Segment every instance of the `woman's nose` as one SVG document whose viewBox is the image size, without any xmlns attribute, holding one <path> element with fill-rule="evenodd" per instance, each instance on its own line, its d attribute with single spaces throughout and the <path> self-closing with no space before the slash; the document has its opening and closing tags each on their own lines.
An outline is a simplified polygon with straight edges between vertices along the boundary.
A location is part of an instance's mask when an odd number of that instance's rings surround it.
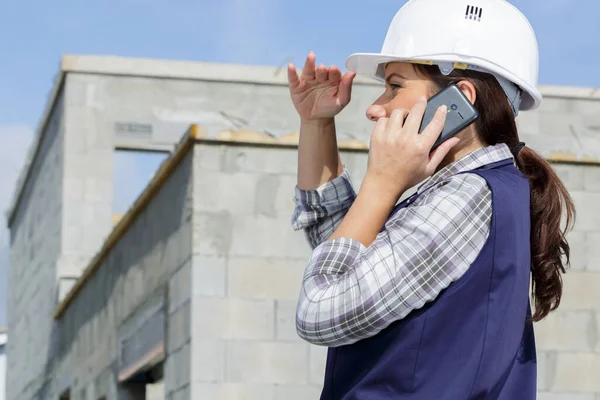
<svg viewBox="0 0 600 400">
<path fill-rule="evenodd" d="M 387 116 L 387 112 L 385 108 L 381 105 L 373 104 L 367 109 L 366 114 L 367 118 L 372 121 L 376 121 L 379 119 Z"/>
</svg>

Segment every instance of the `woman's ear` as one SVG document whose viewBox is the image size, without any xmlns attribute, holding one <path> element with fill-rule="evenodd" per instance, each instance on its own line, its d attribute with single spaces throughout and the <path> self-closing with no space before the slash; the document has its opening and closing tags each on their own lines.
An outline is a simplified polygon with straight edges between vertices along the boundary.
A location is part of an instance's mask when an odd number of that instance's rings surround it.
<svg viewBox="0 0 600 400">
<path fill-rule="evenodd" d="M 458 81 L 457 85 L 472 104 L 475 104 L 476 98 L 476 91 L 475 87 L 470 81 L 466 80 L 463 80 L 459 82 Z"/>
</svg>

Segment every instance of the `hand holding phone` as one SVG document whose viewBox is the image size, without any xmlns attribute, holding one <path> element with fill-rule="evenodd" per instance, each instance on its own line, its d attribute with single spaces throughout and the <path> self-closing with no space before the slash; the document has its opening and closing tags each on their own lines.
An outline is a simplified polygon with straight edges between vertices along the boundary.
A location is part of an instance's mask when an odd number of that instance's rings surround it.
<svg viewBox="0 0 600 400">
<path fill-rule="evenodd" d="M 479 114 L 469 100 L 455 84 L 451 84 L 429 99 L 427 105 L 419 130 L 419 134 L 424 130 L 431 121 L 439 107 L 444 104 L 448 107 L 448 112 L 442 132 L 434 144 L 431 150 L 435 149 L 446 140 L 452 137 L 467 127 L 479 118 Z"/>
</svg>

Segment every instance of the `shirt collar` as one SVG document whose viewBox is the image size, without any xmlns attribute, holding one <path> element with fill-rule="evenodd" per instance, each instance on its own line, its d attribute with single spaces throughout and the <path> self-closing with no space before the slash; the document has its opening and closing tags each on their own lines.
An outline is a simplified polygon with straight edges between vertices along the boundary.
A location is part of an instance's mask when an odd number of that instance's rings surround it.
<svg viewBox="0 0 600 400">
<path fill-rule="evenodd" d="M 420 194 L 435 185 L 454 175 L 463 172 L 470 171 L 485 165 L 509 159 L 514 159 L 513 155 L 506 144 L 501 143 L 496 145 L 484 147 L 476 150 L 472 152 L 460 159 L 446 166 L 432 176 L 419 186 L 417 193 Z"/>
</svg>

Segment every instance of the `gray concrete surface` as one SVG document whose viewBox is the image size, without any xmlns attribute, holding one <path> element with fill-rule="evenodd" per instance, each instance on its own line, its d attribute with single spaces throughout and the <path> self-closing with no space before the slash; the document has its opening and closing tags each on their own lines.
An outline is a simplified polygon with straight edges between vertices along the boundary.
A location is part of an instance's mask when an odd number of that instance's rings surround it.
<svg viewBox="0 0 600 400">
<path fill-rule="evenodd" d="M 142 346 L 144 355 L 154 343 L 164 343 L 164 354 L 158 355 L 158 361 L 166 360 L 164 375 L 164 388 L 167 398 L 188 398 L 183 394 L 189 390 L 190 348 L 190 272 L 192 260 L 192 157 L 190 153 L 122 237 L 106 255 L 97 271 L 87 282 L 84 288 L 64 312 L 58 323 L 57 351 L 47 371 L 48 391 L 41 393 L 42 398 L 52 398 L 69 386 L 72 393 L 87 393 L 80 398 L 143 399 L 136 387 L 129 390 L 118 384 L 118 378 L 136 359 L 124 355 Z M 154 327 L 149 323 L 156 313 L 161 313 L 163 324 Z"/>
<path fill-rule="evenodd" d="M 318 399 L 324 350 L 301 342 L 295 334 L 295 301 L 299 292 L 302 273 L 309 251 L 302 234 L 289 229 L 295 178 L 295 150 L 205 145 L 197 145 L 195 149 L 194 202 L 194 253 L 192 273 L 192 398 L 230 399 Z M 238 195 L 232 194 L 231 187 L 238 187 Z"/>
<path fill-rule="evenodd" d="M 55 350 L 52 339 L 56 331 L 52 317 L 60 287 L 57 280 L 58 270 L 57 264 L 61 254 L 62 237 L 63 206 L 62 202 L 65 123 L 64 115 L 65 101 L 63 96 L 58 96 L 54 112 L 48 122 L 38 155 L 29 174 L 29 183 L 19 199 L 19 209 L 14 213 L 10 232 L 10 264 L 7 307 L 8 319 L 8 327 L 12 337 L 6 348 L 7 360 L 7 399 L 33 398 L 38 390 L 45 385 L 46 365 Z"/>
<path fill-rule="evenodd" d="M 209 326 L 192 323 L 193 348 L 199 344 L 198 339 L 206 342 L 200 354 L 213 361 L 203 365 L 201 356 L 193 356 L 192 390 L 199 398 L 234 398 L 241 391 L 249 398 L 283 399 L 274 384 L 289 388 L 299 399 L 316 398 L 323 377 L 324 355 L 323 349 L 299 343 L 295 335 L 293 313 L 303 265 L 309 253 L 302 239 L 286 230 L 289 221 L 290 195 L 295 176 L 293 163 L 296 151 L 232 147 L 222 148 L 219 156 L 208 154 L 208 146 L 202 152 L 196 171 L 202 171 L 195 180 L 195 203 L 204 209 L 202 231 L 212 228 L 214 234 L 195 237 L 194 246 L 195 257 L 193 272 L 193 321 L 219 321 Z M 600 261 L 596 256 L 600 235 L 600 221 L 591 204 L 600 200 L 599 180 L 600 168 L 595 166 L 555 164 L 556 169 L 574 197 L 579 214 L 575 230 L 569 236 L 573 254 L 571 268 L 565 277 L 565 292 L 561 308 L 536 326 L 539 357 L 539 386 L 541 399 L 593 398 L 600 393 L 600 335 L 600 298 L 596 289 L 600 284 Z M 344 153 L 342 157 L 358 187 L 364 173 L 366 153 Z M 233 197 L 228 194 L 234 180 L 242 195 Z M 264 199 L 269 199 L 270 216 L 260 212 Z M 288 355 L 287 362 L 278 358 L 282 351 Z M 227 160 L 216 169 L 216 159 Z M 230 160 L 244 160 L 233 165 Z M 260 184 L 268 179 L 271 185 Z M 201 297 L 196 296 L 198 284 Z M 214 236 L 222 239 L 215 244 Z"/>
<path fill-rule="evenodd" d="M 154 354 L 144 365 L 159 363 L 163 367 L 162 387 L 168 399 L 309 399 L 318 397 L 324 366 L 324 349 L 302 343 L 294 333 L 294 310 L 302 271 L 310 251 L 301 233 L 293 232 L 289 224 L 296 169 L 295 148 L 260 144 L 198 142 L 123 235 L 114 242 L 106 242 L 113 228 L 112 211 L 114 148 L 175 149 L 190 122 L 202 125 L 207 137 L 252 137 L 264 141 L 297 131 L 298 122 L 288 98 L 284 77 L 277 69 L 102 57 L 66 57 L 27 166 L 21 177 L 9 215 L 11 234 L 11 261 L 9 302 L 8 399 L 54 399 L 69 387 L 74 399 L 139 399 L 150 396 L 142 385 L 118 384 L 118 375 L 136 370 L 141 356 Z M 600 95 L 591 89 L 546 87 L 544 105 L 537 111 L 519 116 L 522 138 L 549 158 L 574 162 L 553 164 L 573 196 L 579 212 L 575 230 L 570 236 L 574 265 L 565 277 L 565 293 L 561 308 L 536 326 L 539 355 L 539 386 L 541 400 L 600 399 L 600 266 L 599 262 L 600 220 L 596 208 L 600 195 L 600 141 Z M 372 125 L 363 113 L 381 88 L 370 81 L 358 80 L 350 107 L 339 117 L 339 137 L 366 142 Z M 56 306 L 65 299 L 104 245 L 109 249 L 95 273 L 91 274 L 56 320 L 52 318 Z M 366 152 L 342 152 L 357 189 L 366 169 Z M 236 134 L 238 130 L 267 131 L 262 135 Z"/>
</svg>

